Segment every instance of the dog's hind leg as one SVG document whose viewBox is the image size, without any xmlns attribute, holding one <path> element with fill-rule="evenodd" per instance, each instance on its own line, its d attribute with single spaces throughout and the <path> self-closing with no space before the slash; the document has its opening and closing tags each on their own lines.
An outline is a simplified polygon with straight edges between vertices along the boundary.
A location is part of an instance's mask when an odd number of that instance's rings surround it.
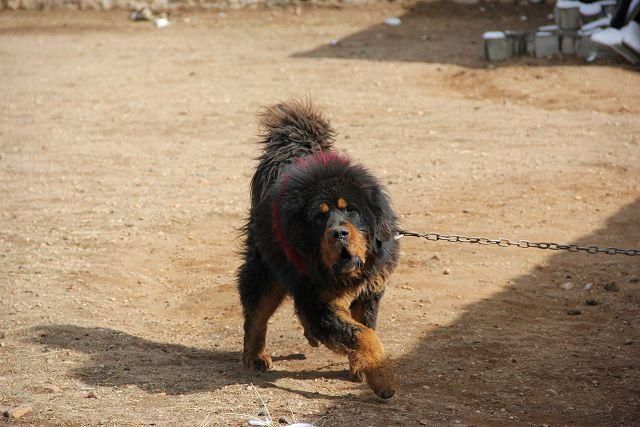
<svg viewBox="0 0 640 427">
<path fill-rule="evenodd" d="M 272 368 L 272 361 L 270 355 L 265 351 L 266 343 L 267 324 L 269 319 L 279 306 L 286 295 L 286 291 L 275 281 L 270 273 L 261 262 L 259 256 L 255 251 L 246 254 L 244 264 L 240 267 L 238 275 L 238 284 L 244 317 L 244 341 L 242 361 L 245 368 L 254 371 L 264 371 Z"/>
</svg>

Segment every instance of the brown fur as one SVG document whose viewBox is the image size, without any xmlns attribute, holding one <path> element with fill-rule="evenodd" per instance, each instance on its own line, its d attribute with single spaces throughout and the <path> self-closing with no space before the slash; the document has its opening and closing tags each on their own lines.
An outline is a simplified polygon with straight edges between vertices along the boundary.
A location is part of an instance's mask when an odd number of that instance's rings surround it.
<svg viewBox="0 0 640 427">
<path fill-rule="evenodd" d="M 363 376 L 374 392 L 381 397 L 390 397 L 395 392 L 395 380 L 392 365 L 385 351 L 382 343 L 374 330 L 370 329 L 354 319 L 349 309 L 350 305 L 357 296 L 357 290 L 343 292 L 333 298 L 330 303 L 337 315 L 342 321 L 356 325 L 361 331 L 356 337 L 355 347 L 348 348 L 339 343 L 332 343 L 328 346 L 335 352 L 348 355 L 349 363 L 349 371 L 352 378 L 356 380 L 361 380 Z"/>
<path fill-rule="evenodd" d="M 348 249 L 351 254 L 359 257 L 362 261 L 364 263 L 367 253 L 367 239 L 353 224 L 349 223 L 344 225 L 348 229 L 350 238 L 349 239 Z M 323 264 L 328 268 L 335 264 L 339 259 L 341 250 L 335 246 L 335 239 L 332 235 L 332 230 L 328 229 L 325 231 L 321 246 L 321 256 Z"/>
<path fill-rule="evenodd" d="M 334 244 L 335 240 L 331 235 L 332 231 L 329 229 L 327 229 L 324 234 L 321 245 L 321 260 L 326 268 L 330 268 L 338 261 L 340 256 L 340 252 L 336 248 Z"/>
<path fill-rule="evenodd" d="M 358 303 L 353 304 L 353 302 L 350 309 L 351 316 L 354 320 L 362 324 L 362 320 L 364 315 L 364 308 L 362 304 Z"/>
<path fill-rule="evenodd" d="M 354 255 L 358 256 L 364 262 L 366 258 L 367 252 L 367 238 L 351 223 L 345 224 L 345 227 L 349 230 L 350 236 L 348 248 L 350 252 Z"/>
<path fill-rule="evenodd" d="M 286 294 L 285 290 L 275 283 L 271 292 L 262 299 L 255 312 L 250 325 L 245 325 L 245 338 L 243 356 L 243 365 L 248 369 L 262 371 L 272 368 L 272 363 L 271 358 L 265 350 L 267 323 L 269 319 L 285 298 Z"/>
</svg>

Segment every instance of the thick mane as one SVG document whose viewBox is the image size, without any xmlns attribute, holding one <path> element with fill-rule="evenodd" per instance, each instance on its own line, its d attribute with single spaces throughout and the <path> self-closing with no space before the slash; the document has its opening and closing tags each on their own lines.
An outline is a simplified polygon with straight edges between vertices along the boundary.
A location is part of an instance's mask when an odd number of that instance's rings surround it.
<svg viewBox="0 0 640 427">
<path fill-rule="evenodd" d="M 297 271 L 302 274 L 307 273 L 307 267 L 301 256 L 286 237 L 282 223 L 288 219 L 282 217 L 282 203 L 298 204 L 300 197 L 304 197 L 303 192 L 299 190 L 300 180 L 306 181 L 314 175 L 311 171 L 319 172 L 328 177 L 341 175 L 345 174 L 352 163 L 350 157 L 333 152 L 317 152 L 308 156 L 299 158 L 284 172 L 280 176 L 276 193 L 271 200 L 272 228 L 276 241 L 291 264 L 295 266 Z M 302 188 L 310 188 L 307 184 Z M 293 189 L 289 186 L 293 182 Z"/>
</svg>

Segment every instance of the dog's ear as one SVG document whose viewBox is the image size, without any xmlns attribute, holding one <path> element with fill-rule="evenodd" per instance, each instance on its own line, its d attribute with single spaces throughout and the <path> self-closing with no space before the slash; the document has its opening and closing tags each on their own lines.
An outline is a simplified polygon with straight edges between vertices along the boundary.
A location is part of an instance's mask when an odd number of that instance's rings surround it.
<svg viewBox="0 0 640 427">
<path fill-rule="evenodd" d="M 395 214 L 392 209 L 388 197 L 380 187 L 374 188 L 370 197 L 370 206 L 373 216 L 373 236 L 376 247 L 381 243 L 392 239 L 397 227 L 396 223 L 397 219 Z"/>
</svg>

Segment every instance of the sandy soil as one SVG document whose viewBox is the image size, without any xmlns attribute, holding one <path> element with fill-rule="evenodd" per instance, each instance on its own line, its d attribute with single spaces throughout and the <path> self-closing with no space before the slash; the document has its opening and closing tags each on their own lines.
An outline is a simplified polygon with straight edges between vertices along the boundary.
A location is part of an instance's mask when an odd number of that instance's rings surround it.
<svg viewBox="0 0 640 427">
<path fill-rule="evenodd" d="M 640 74 L 620 64 L 586 66 L 577 61 L 523 59 L 489 67 L 481 60 L 481 32 L 492 29 L 530 28 L 547 22 L 549 7 L 449 6 L 435 4 L 410 8 L 388 5 L 335 9 L 183 15 L 166 29 L 129 22 L 125 13 L 0 13 L 0 409 L 30 404 L 33 411 L 12 423 L 51 425 L 242 425 L 268 410 L 271 417 L 331 426 L 467 424 L 480 425 L 631 425 L 640 423 L 640 263 L 637 257 L 576 254 L 403 239 L 403 259 L 382 306 L 379 334 L 397 364 L 399 391 L 390 402 L 381 402 L 363 385 L 346 380 L 347 362 L 322 348 L 309 348 L 288 303 L 273 317 L 268 338 L 276 370 L 257 376 L 240 368 L 241 320 L 233 273 L 239 262 L 237 232 L 248 206 L 248 186 L 257 153 L 255 114 L 260 105 L 310 93 L 340 131 L 337 146 L 371 168 L 387 184 L 404 226 L 410 230 L 640 248 Z M 386 16 L 402 16 L 404 25 L 392 28 L 379 25 Z"/>
</svg>

